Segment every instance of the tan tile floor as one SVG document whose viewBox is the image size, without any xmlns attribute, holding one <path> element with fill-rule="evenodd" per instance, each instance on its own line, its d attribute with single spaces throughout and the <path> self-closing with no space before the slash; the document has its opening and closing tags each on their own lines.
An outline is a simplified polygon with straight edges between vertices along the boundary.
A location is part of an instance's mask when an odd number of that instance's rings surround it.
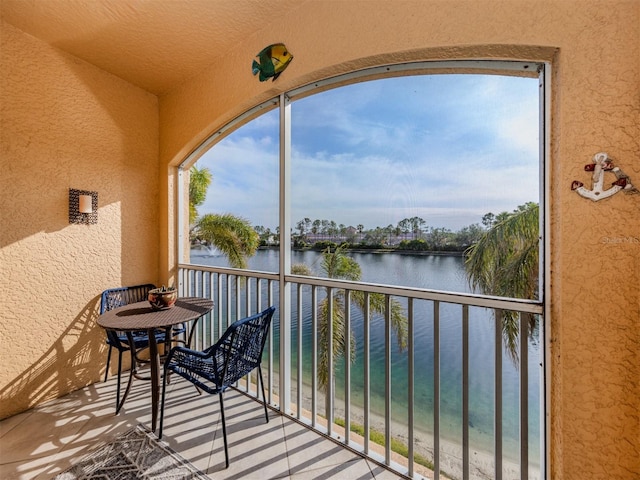
<svg viewBox="0 0 640 480">
<path fill-rule="evenodd" d="M 201 395 L 187 382 L 177 379 L 168 389 L 163 440 L 212 479 L 254 479 L 258 480 L 279 479 L 303 480 L 310 479 L 337 479 L 354 480 L 403 478 L 371 461 L 365 459 L 299 424 L 269 410 L 270 423 L 265 423 L 263 406 L 235 390 L 225 394 L 225 408 L 229 446 L 230 466 L 225 470 L 218 398 L 214 395 Z M 0 422 L 0 479 L 50 479 L 95 448 L 139 424 L 150 426 L 149 382 L 135 381 L 129 398 L 119 415 L 115 416 L 115 376 L 107 382 L 95 384 Z"/>
</svg>

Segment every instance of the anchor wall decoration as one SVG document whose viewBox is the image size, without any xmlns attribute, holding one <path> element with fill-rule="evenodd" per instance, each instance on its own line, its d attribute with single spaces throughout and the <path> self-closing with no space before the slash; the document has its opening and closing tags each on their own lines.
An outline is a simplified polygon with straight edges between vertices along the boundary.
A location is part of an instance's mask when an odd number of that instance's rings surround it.
<svg viewBox="0 0 640 480">
<path fill-rule="evenodd" d="M 638 190 L 633 186 L 629 177 L 618 167 L 614 166 L 612 161 L 605 152 L 600 152 L 594 156 L 591 164 L 585 165 L 584 170 L 589 172 L 593 172 L 592 177 L 593 184 L 591 190 L 585 188 L 583 183 L 577 180 L 573 180 L 571 188 L 583 197 L 590 199 L 594 201 L 598 201 L 612 196 L 620 191 L 627 193 L 638 193 Z M 607 190 L 603 190 L 605 172 L 612 172 L 616 177 L 616 179 Z"/>
</svg>

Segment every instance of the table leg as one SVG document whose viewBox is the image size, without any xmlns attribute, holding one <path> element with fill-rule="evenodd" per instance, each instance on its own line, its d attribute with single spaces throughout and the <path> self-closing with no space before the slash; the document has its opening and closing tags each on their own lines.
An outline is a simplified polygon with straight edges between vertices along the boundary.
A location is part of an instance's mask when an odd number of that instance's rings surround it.
<svg viewBox="0 0 640 480">
<path fill-rule="evenodd" d="M 148 331 L 151 368 L 151 386 L 152 408 L 152 431 L 155 432 L 156 428 L 158 414 L 160 369 L 159 354 L 155 336 L 155 329 L 149 329 Z"/>
</svg>

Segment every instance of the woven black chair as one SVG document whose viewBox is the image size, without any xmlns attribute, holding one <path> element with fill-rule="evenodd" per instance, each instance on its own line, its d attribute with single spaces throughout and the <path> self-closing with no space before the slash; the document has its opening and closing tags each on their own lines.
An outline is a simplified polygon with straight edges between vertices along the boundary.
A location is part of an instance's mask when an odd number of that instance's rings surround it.
<svg viewBox="0 0 640 480">
<path fill-rule="evenodd" d="M 129 332 L 121 332 L 113 330 L 106 330 L 107 338 L 106 342 L 109 346 L 105 376 L 104 382 L 108 377 L 111 355 L 114 348 L 118 351 L 118 370 L 116 404 L 116 414 L 118 414 L 128 395 L 134 377 L 147 380 L 149 378 L 138 375 L 138 364 L 148 362 L 137 355 L 140 351 L 148 348 L 149 344 L 148 334 L 146 330 Z M 105 290 L 101 296 L 100 314 L 128 304 L 147 300 L 149 290 L 156 288 L 152 283 L 133 286 L 121 287 Z M 123 353 L 128 351 L 131 355 L 131 367 L 127 387 L 121 401 L 120 399 L 122 359 Z M 158 345 L 166 342 L 168 337 L 172 339 L 184 333 L 186 329 L 184 325 L 176 325 L 170 333 L 163 330 L 156 330 L 155 338 Z"/>
<path fill-rule="evenodd" d="M 197 351 L 181 346 L 175 347 L 171 350 L 165 362 L 160 419 L 159 438 L 162 438 L 166 385 L 169 372 L 173 372 L 181 376 L 205 392 L 219 395 L 225 454 L 225 464 L 228 469 L 229 461 L 223 398 L 223 393 L 243 377 L 257 368 L 263 399 L 266 422 L 269 422 L 264 385 L 261 369 L 261 359 L 275 307 L 270 307 L 262 312 L 237 321 L 230 325 L 217 343 L 203 351 Z"/>
</svg>

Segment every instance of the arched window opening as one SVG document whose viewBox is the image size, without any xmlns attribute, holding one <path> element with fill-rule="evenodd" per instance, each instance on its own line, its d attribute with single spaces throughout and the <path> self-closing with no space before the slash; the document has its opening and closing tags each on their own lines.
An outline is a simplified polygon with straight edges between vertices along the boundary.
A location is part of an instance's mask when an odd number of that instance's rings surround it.
<svg viewBox="0 0 640 480">
<path fill-rule="evenodd" d="M 282 95 L 290 111 L 290 139 L 281 138 L 282 129 L 277 99 L 265 103 L 220 130 L 198 149 L 195 168 L 210 171 L 212 179 L 202 203 L 196 206 L 198 215 L 230 215 L 246 221 L 259 235 L 259 254 L 246 257 L 250 269 L 278 272 L 280 231 L 284 224 L 290 229 L 291 265 L 310 262 L 301 252 L 345 245 L 357 252 L 392 251 L 425 255 L 429 253 L 462 257 L 489 229 L 515 213 L 533 209 L 534 227 L 539 228 L 543 199 L 539 65 L 532 63 L 510 62 L 438 62 L 371 69 L 319 82 Z M 535 263 L 535 288 L 510 289 L 493 285 L 493 292 L 481 292 L 489 287 L 480 278 L 466 282 L 444 282 L 445 277 L 417 269 L 404 286 L 466 292 L 470 291 L 517 298 L 540 298 L 541 261 Z M 192 224 L 191 229 L 191 262 L 229 266 L 229 258 Z M 282 186 L 280 158 L 284 149 L 290 171 L 289 185 Z M 380 278 L 364 272 L 363 281 L 395 285 L 405 279 Z M 453 67 L 466 73 L 436 73 Z M 465 275 L 463 262 L 459 260 L 457 276 Z M 537 242 L 539 235 L 531 230 L 528 240 Z M 398 270 L 412 269 L 410 261 Z M 245 117 L 256 117 L 246 123 Z"/>
<path fill-rule="evenodd" d="M 332 435 L 334 420 L 342 414 L 349 429 L 351 408 L 366 428 L 381 428 L 387 438 L 406 439 L 417 449 L 406 458 L 409 477 L 424 467 L 466 479 L 477 461 L 494 465 L 487 478 L 538 476 L 544 469 L 545 431 L 544 331 L 545 161 L 545 65 L 525 62 L 463 61 L 426 63 L 381 67 L 321 81 L 283 94 L 245 114 L 213 135 L 182 166 L 207 186 L 197 199 L 190 226 L 190 258 L 181 264 L 195 279 L 201 271 L 245 278 L 268 280 L 267 294 L 279 307 L 273 342 L 274 373 L 280 405 L 296 405 L 299 418 L 303 409 L 329 420 L 326 433 Z M 229 292 L 244 285 L 203 279 L 203 294 L 218 287 L 217 299 L 230 299 L 219 314 L 253 308 L 248 286 L 245 306 Z M 350 332 L 352 342 L 344 341 L 338 357 L 321 360 L 328 323 Z M 253 242 L 243 253 L 247 264 L 235 263 L 231 251 L 247 240 L 249 228 Z M 339 322 L 322 321 L 338 312 Z M 324 400 L 324 410 L 318 404 L 318 391 Z M 376 426 L 374 418 L 384 418 L 384 424 Z M 254 291 L 266 289 L 257 282 Z"/>
</svg>

